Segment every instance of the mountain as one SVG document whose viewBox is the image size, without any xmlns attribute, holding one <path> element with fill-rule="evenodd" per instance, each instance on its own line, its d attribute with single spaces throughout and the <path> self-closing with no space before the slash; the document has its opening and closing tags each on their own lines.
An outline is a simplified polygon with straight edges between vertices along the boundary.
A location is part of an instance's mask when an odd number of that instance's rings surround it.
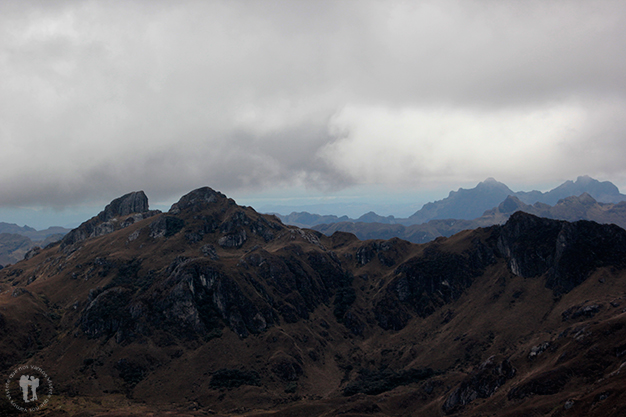
<svg viewBox="0 0 626 417">
<path fill-rule="evenodd" d="M 295 226 L 309 228 L 316 225 L 351 222 L 377 223 L 390 224 L 395 224 L 396 222 L 394 216 L 381 216 L 372 211 L 370 211 L 356 219 L 352 219 L 345 215 L 340 217 L 333 215 L 325 215 L 311 214 L 307 212 L 293 212 L 288 215 L 283 215 L 276 213 L 270 213 L 277 216 L 283 223 Z"/>
<path fill-rule="evenodd" d="M 44 246 L 57 241 L 61 239 L 70 230 L 60 227 L 51 227 L 45 230 L 38 231 L 30 227 L 26 226 L 21 227 L 15 224 L 0 222 L 0 266 L 17 262 L 23 259 L 26 253 L 33 248 Z"/>
<path fill-rule="evenodd" d="M 27 226 L 21 227 L 15 224 L 11 223 L 0 222 L 0 233 L 17 234 L 19 234 L 23 235 L 26 233 L 32 232 L 36 232 L 36 230 L 32 228 Z"/>
<path fill-rule="evenodd" d="M 492 178 L 488 179 L 480 183 L 474 188 L 468 190 L 461 188 L 457 191 L 451 191 L 446 199 L 426 204 L 418 211 L 409 217 L 407 223 L 412 224 L 424 223 L 430 220 L 437 219 L 473 219 L 482 215 L 484 211 L 496 206 L 508 196 L 515 193 L 504 184 L 499 182 Z"/>
<path fill-rule="evenodd" d="M 393 224 L 396 222 L 394 216 L 381 216 L 372 211 L 370 211 L 357 219 L 356 222 L 365 222 L 370 223 L 374 222 L 386 224 Z"/>
<path fill-rule="evenodd" d="M 528 204 L 533 204 L 537 202 L 541 202 L 550 205 L 556 204 L 560 200 L 572 196 L 577 196 L 586 193 L 599 202 L 610 203 L 617 203 L 626 200 L 626 195 L 620 193 L 618 188 L 615 185 L 608 181 L 601 182 L 588 176 L 579 176 L 575 182 L 570 180 L 564 183 L 552 190 L 544 193 L 537 191 L 514 193 L 520 200 Z"/>
<path fill-rule="evenodd" d="M 390 239 L 394 237 L 398 237 L 414 243 L 425 243 L 433 240 L 441 236 L 449 237 L 464 230 L 490 226 L 505 223 L 514 212 L 521 211 L 543 217 L 569 221 L 590 220 L 606 224 L 615 224 L 626 229 L 626 201 L 615 204 L 609 203 L 600 203 L 588 194 L 584 193 L 580 196 L 574 196 L 559 200 L 555 206 L 550 206 L 544 203 L 537 203 L 530 205 L 524 203 L 514 196 L 509 196 L 496 207 L 484 212 L 482 216 L 472 220 L 449 219 L 431 220 L 425 223 L 406 226 L 399 224 L 342 222 L 317 225 L 312 228 L 329 236 L 338 231 L 353 233 L 360 239 Z"/>
<path fill-rule="evenodd" d="M 70 229 L 56 226 L 50 227 L 44 230 L 37 230 L 26 225 L 22 227 L 12 223 L 0 222 L 0 233 L 14 234 L 27 237 L 34 242 L 42 242 L 54 235 L 64 235 L 70 231 Z"/>
<path fill-rule="evenodd" d="M 378 226 L 346 226 L 347 222 L 360 222 L 390 224 L 400 224 L 407 226 L 426 223 L 432 220 L 445 220 L 449 219 L 464 220 L 472 220 L 481 216 L 485 211 L 490 210 L 497 206 L 509 196 L 514 196 L 526 205 L 541 203 L 553 206 L 563 199 L 573 196 L 578 196 L 586 193 L 599 202 L 608 203 L 617 203 L 626 200 L 626 195 L 620 193 L 617 187 L 609 181 L 601 182 L 587 176 L 579 176 L 576 181 L 567 181 L 554 189 L 547 192 L 535 191 L 528 192 L 524 191 L 514 192 L 506 185 L 490 178 L 480 183 L 472 189 L 460 189 L 456 191 L 451 191 L 447 198 L 426 204 L 419 210 L 407 218 L 397 218 L 393 216 L 382 217 L 371 211 L 356 219 L 342 216 L 327 215 L 323 216 L 306 212 L 293 212 L 289 215 L 282 215 L 275 213 L 284 223 L 304 227 L 315 227 L 319 225 L 341 223 L 340 225 L 329 227 L 328 230 L 355 230 L 376 229 Z M 401 228 L 387 226 L 386 230 L 397 230 Z M 439 235 L 451 235 L 444 233 L 435 233 L 435 237 Z"/>
<path fill-rule="evenodd" d="M 18 234 L 4 233 L 0 233 L 0 265 L 4 266 L 5 265 L 17 262 L 23 259 L 25 254 L 34 246 L 33 242 L 27 237 Z"/>
<path fill-rule="evenodd" d="M 424 223 L 434 219 L 452 219 L 471 220 L 479 217 L 487 210 L 491 209 L 501 203 L 508 196 L 514 196 L 526 204 L 531 205 L 537 203 L 552 205 L 557 204 L 559 200 L 572 196 L 577 196 L 586 193 L 599 202 L 610 202 L 615 203 L 626 200 L 626 195 L 621 194 L 616 186 L 609 181 L 601 182 L 587 176 L 580 176 L 575 182 L 567 181 L 554 189 L 545 193 L 540 191 L 520 192 L 513 192 L 504 184 L 490 178 L 480 183 L 474 188 L 466 190 L 462 188 L 457 191 L 451 191 L 446 199 L 426 204 L 418 211 L 409 217 L 407 221 L 398 220 L 405 225 Z"/>
<path fill-rule="evenodd" d="M 145 203 L 126 210 L 119 203 L 84 223 L 61 242 L 51 245 L 0 271 L 0 365 L 14 402 L 22 404 L 19 386 L 9 380 L 19 365 L 44 368 L 54 386 L 54 394 L 37 415 L 119 415 L 370 416 L 527 416 L 620 416 L 626 414 L 626 373 L 622 372 L 625 344 L 626 230 L 589 221 L 566 222 L 515 212 L 504 224 L 464 232 L 419 246 L 399 239 L 359 241 L 353 234 L 338 232 L 331 236 L 282 224 L 277 217 L 260 214 L 207 187 L 186 194 L 165 213 L 151 212 L 141 193 L 134 196 Z M 0 397 L 2 416 L 16 412 L 4 395 Z M 128 194 L 113 202 L 128 202 Z"/>
<path fill-rule="evenodd" d="M 143 191 L 135 191 L 122 196 L 114 200 L 109 204 L 99 214 L 84 222 L 78 227 L 66 234 L 61 241 L 61 248 L 65 250 L 70 250 L 74 248 L 82 241 L 89 238 L 102 236 L 110 233 L 116 230 L 130 226 L 135 222 L 148 218 L 160 213 L 160 210 L 149 211 L 148 199 Z"/>
<path fill-rule="evenodd" d="M 325 215 L 313 214 L 306 212 L 293 212 L 288 215 L 283 215 L 276 213 L 270 213 L 278 217 L 286 224 L 302 227 L 309 227 L 318 224 L 327 224 L 348 221 L 353 221 L 346 215 L 340 217 L 333 215 Z"/>
</svg>

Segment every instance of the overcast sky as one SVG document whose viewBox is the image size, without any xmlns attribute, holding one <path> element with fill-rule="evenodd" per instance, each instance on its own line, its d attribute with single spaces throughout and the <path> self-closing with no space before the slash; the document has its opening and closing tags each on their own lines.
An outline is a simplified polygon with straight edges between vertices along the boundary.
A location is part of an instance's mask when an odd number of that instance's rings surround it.
<svg viewBox="0 0 626 417">
<path fill-rule="evenodd" d="M 170 204 L 192 189 L 208 185 L 244 203 L 275 204 L 294 198 L 371 198 L 408 195 L 418 200 L 439 191 L 443 193 L 493 177 L 515 189 L 546 188 L 585 174 L 623 186 L 626 177 L 626 1 L 439 0 L 433 1 L 231 1 L 5 1 L 0 1 L 0 214 L 30 208 L 70 211 L 78 207 L 99 206 L 129 191 L 145 190 L 152 204 Z"/>
</svg>

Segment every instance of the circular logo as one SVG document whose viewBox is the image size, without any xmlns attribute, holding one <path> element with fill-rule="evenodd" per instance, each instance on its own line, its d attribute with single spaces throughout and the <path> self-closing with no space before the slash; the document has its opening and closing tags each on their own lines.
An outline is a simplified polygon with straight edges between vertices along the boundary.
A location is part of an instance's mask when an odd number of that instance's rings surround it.
<svg viewBox="0 0 626 417">
<path fill-rule="evenodd" d="M 52 394 L 53 386 L 49 377 L 42 368 L 34 365 L 24 365 L 14 369 L 6 381 L 5 386 L 5 393 L 10 403 L 18 410 L 24 412 L 32 412 L 37 411 L 44 407 L 48 402 Z"/>
</svg>

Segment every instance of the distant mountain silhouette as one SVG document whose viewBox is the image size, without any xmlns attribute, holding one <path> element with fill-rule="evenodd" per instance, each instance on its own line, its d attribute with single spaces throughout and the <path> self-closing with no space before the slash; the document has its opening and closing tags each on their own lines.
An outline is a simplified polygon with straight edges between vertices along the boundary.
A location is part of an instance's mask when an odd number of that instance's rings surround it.
<svg viewBox="0 0 626 417">
<path fill-rule="evenodd" d="M 580 195 L 586 193 L 599 202 L 617 202 L 626 200 L 626 195 L 620 193 L 617 187 L 609 181 L 601 182 L 587 176 L 579 176 L 575 182 L 567 181 L 554 189 L 545 193 L 540 191 L 520 192 L 514 192 L 506 185 L 490 178 L 478 184 L 475 188 L 452 191 L 446 199 L 425 204 L 422 209 L 409 217 L 408 221 L 398 221 L 404 224 L 419 224 L 435 219 L 457 219 L 468 220 L 478 218 L 486 211 L 496 206 L 511 194 L 526 204 L 544 203 L 550 205 L 555 205 L 560 200 L 567 197 Z"/>
<path fill-rule="evenodd" d="M 22 227 L 17 225 L 18 224 L 10 223 L 0 222 L 0 233 L 4 233 L 17 234 L 23 235 L 26 233 L 36 232 L 36 230 L 26 225 Z"/>
<path fill-rule="evenodd" d="M 47 229 L 39 231 L 26 225 L 22 227 L 12 223 L 0 222 L 0 265 L 5 265 L 22 260 L 28 251 L 36 247 L 44 247 L 49 244 L 59 240 L 71 230 L 60 227 L 50 227 Z"/>
<path fill-rule="evenodd" d="M 309 227 L 316 224 L 333 223 L 347 221 L 353 221 L 346 215 L 340 217 L 333 215 L 325 215 L 313 214 L 306 212 L 293 212 L 288 215 L 283 215 L 276 213 L 269 213 L 275 215 L 280 218 L 283 223 L 300 227 Z"/>
<path fill-rule="evenodd" d="M 586 192 L 597 201 L 605 203 L 616 203 L 626 200 L 626 195 L 620 193 L 618 188 L 615 185 L 608 181 L 601 182 L 588 176 L 579 176 L 575 182 L 570 180 L 564 183 L 550 191 L 543 193 L 538 191 L 524 192 L 517 192 L 514 195 L 527 204 L 532 204 L 539 202 L 554 205 L 560 200 L 572 196 L 578 196 Z"/>
<path fill-rule="evenodd" d="M 356 219 L 345 216 L 311 214 L 307 212 L 293 212 L 288 215 L 275 214 L 286 224 L 295 225 L 299 227 L 312 227 L 323 224 L 330 224 L 350 222 L 380 223 L 389 225 L 398 224 L 406 226 L 425 223 L 431 220 L 444 220 L 448 219 L 465 220 L 472 220 L 482 216 L 485 211 L 490 210 L 497 206 L 509 196 L 515 196 L 524 204 L 531 205 L 538 203 L 543 203 L 551 206 L 555 205 L 562 199 L 572 196 L 578 196 L 587 193 L 598 202 L 605 203 L 617 203 L 621 201 L 626 201 L 626 195 L 620 193 L 618 188 L 609 181 L 600 182 L 588 176 L 579 176 L 576 181 L 567 181 L 554 189 L 546 192 L 536 191 L 524 191 L 514 192 L 506 185 L 490 177 L 471 189 L 460 189 L 450 192 L 447 198 L 426 204 L 419 210 L 407 218 L 397 218 L 393 216 L 381 216 L 373 212 L 367 213 Z M 358 226 L 364 229 L 373 229 L 367 226 Z M 342 231 L 347 226 L 342 225 Z M 359 227 L 351 227 L 355 230 Z"/>
<path fill-rule="evenodd" d="M 618 203 L 600 203 L 587 193 L 578 196 L 573 196 L 562 199 L 554 206 L 538 202 L 532 205 L 526 204 L 517 197 L 510 195 L 496 207 L 486 211 L 481 216 L 471 220 L 459 219 L 436 219 L 423 223 L 411 225 L 353 222 L 340 222 L 329 224 L 314 225 L 312 228 L 325 234 L 330 235 L 338 231 L 353 233 L 361 239 L 387 239 L 398 237 L 414 243 L 425 243 L 435 239 L 440 236 L 449 237 L 463 230 L 502 224 L 515 212 L 520 211 L 552 219 L 571 221 L 590 220 L 606 224 L 615 224 L 626 229 L 626 201 Z"/>
<path fill-rule="evenodd" d="M 492 178 L 488 179 L 478 184 L 475 188 L 469 189 L 465 189 L 461 188 L 456 191 L 451 191 L 446 199 L 441 200 L 434 202 L 425 204 L 423 208 L 409 217 L 407 224 L 415 224 L 424 223 L 430 220 L 437 219 L 473 219 L 482 215 L 484 211 L 496 206 L 508 196 L 515 194 L 509 187 L 504 184 L 499 182 Z"/>
</svg>

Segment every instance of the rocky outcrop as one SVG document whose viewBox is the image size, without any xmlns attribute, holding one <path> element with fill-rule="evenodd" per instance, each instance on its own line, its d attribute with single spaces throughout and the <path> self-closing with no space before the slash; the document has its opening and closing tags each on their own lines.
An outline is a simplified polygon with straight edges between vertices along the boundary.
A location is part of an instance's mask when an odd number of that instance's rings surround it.
<svg viewBox="0 0 626 417">
<path fill-rule="evenodd" d="M 498 229 L 497 248 L 499 255 L 506 258 L 511 272 L 521 277 L 528 278 L 547 274 L 546 286 L 558 294 L 567 293 L 585 280 L 591 271 L 599 267 L 610 266 L 621 268 L 626 267 L 626 231 L 614 225 L 602 225 L 589 221 L 579 221 L 572 223 L 541 218 L 522 212 L 514 213 L 507 223 Z"/>
<path fill-rule="evenodd" d="M 245 243 L 247 239 L 247 235 L 244 229 L 239 230 L 231 233 L 225 236 L 221 237 L 218 241 L 219 245 L 224 248 L 239 248 Z"/>
<path fill-rule="evenodd" d="M 105 222 L 117 217 L 127 216 L 134 213 L 144 213 L 149 211 L 148 199 L 143 191 L 137 191 L 126 194 L 123 196 L 113 200 L 110 204 L 107 205 L 103 211 L 99 213 L 97 217 L 99 218 L 101 222 Z"/>
<path fill-rule="evenodd" d="M 562 366 L 557 368 L 542 372 L 532 377 L 528 380 L 512 388 L 508 394 L 508 399 L 520 399 L 535 395 L 552 395 L 562 391 L 565 386 L 572 376 L 572 370 Z"/>
<path fill-rule="evenodd" d="M 119 287 L 115 287 L 102 292 L 95 297 L 84 310 L 81 316 L 80 323 L 81 328 L 86 335 L 93 338 L 112 336 L 120 330 L 129 328 L 132 324 L 131 314 L 128 305 L 132 296 L 132 292 L 126 289 Z"/>
<path fill-rule="evenodd" d="M 155 238 L 165 237 L 169 237 L 174 235 L 179 232 L 183 228 L 185 224 L 184 220 L 177 217 L 171 216 L 163 215 L 156 220 L 150 224 L 150 237 Z"/>
<path fill-rule="evenodd" d="M 297 381 L 303 373 L 302 366 L 301 368 L 302 362 L 284 352 L 281 351 L 277 352 L 270 358 L 269 363 L 271 371 L 279 378 L 284 381 Z"/>
<path fill-rule="evenodd" d="M 394 266 L 401 258 L 403 253 L 407 246 L 407 242 L 396 238 L 385 241 L 372 241 L 366 242 L 356 251 L 356 260 L 359 265 L 365 265 L 374 259 L 377 258 L 381 264 L 387 267 Z"/>
<path fill-rule="evenodd" d="M 611 266 L 623 269 L 626 265 L 626 230 L 614 225 L 602 225 L 589 221 L 579 221 L 574 223 L 565 223 L 555 243 L 555 261 L 546 285 L 557 293 L 567 293 L 586 279 L 595 268 Z"/>
<path fill-rule="evenodd" d="M 184 336 L 195 338 L 195 334 L 205 335 L 220 327 L 222 321 L 241 337 L 245 337 L 252 333 L 259 333 L 275 322 L 274 316 L 270 308 L 262 305 L 257 308 L 257 303 L 246 296 L 235 280 L 222 273 L 214 263 L 204 258 L 187 260 L 177 260 L 170 267 L 171 272 L 169 277 L 161 286 L 162 297 L 156 303 L 160 318 L 156 322 L 160 322 Z"/>
<path fill-rule="evenodd" d="M 514 213 L 507 223 L 500 228 L 497 243 L 499 254 L 507 259 L 510 271 L 516 275 L 527 278 L 544 274 L 554 262 L 556 249 L 555 243 L 564 222 L 541 218 L 521 212 Z"/>
<path fill-rule="evenodd" d="M 496 391 L 510 379 L 515 376 L 516 370 L 507 359 L 497 362 L 494 357 L 490 357 L 488 360 L 481 364 L 479 368 L 462 381 L 460 385 L 449 395 L 442 407 L 443 411 L 447 414 L 453 413 L 466 405 L 479 398 L 488 398 L 494 395 Z"/>
<path fill-rule="evenodd" d="M 203 187 L 192 191 L 180 198 L 178 202 L 173 204 L 168 213 L 175 215 L 187 210 L 197 211 L 201 211 L 209 205 L 216 203 L 221 200 L 229 200 L 234 206 L 234 201 L 230 200 L 223 194 L 208 187 Z"/>
<path fill-rule="evenodd" d="M 121 228 L 127 227 L 136 222 L 160 213 L 158 210 L 150 211 L 148 205 L 148 199 L 143 191 L 138 191 L 129 193 L 114 200 L 109 204 L 98 215 L 83 223 L 77 228 L 70 231 L 61 241 L 61 248 L 66 250 L 75 245 L 88 238 L 101 236 L 112 232 Z"/>
</svg>

